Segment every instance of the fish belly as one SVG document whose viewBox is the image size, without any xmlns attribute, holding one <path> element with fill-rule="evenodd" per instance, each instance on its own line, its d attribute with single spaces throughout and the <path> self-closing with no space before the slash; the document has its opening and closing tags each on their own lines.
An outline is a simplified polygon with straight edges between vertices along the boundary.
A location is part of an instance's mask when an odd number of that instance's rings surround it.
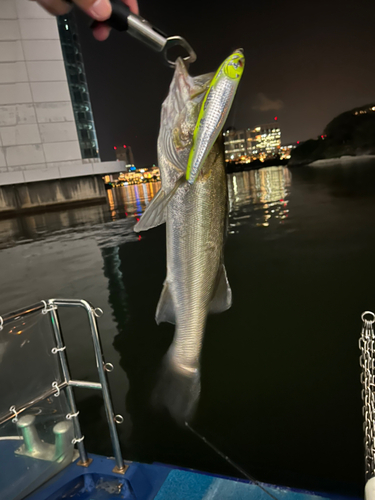
<svg viewBox="0 0 375 500">
<path fill-rule="evenodd" d="M 227 191 L 223 157 L 220 145 L 215 144 L 200 175 L 194 185 L 187 185 L 180 189 L 168 206 L 167 217 L 167 282 L 174 308 L 176 329 L 171 353 L 175 363 L 184 370 L 194 370 L 198 363 L 208 311 L 213 295 L 218 274 L 222 266 L 222 257 L 227 210 Z"/>
</svg>

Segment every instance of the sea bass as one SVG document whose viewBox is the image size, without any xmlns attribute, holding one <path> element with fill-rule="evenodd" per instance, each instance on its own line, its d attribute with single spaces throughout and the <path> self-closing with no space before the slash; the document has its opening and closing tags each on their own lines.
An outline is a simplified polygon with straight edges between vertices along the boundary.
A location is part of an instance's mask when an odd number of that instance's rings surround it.
<svg viewBox="0 0 375 500">
<path fill-rule="evenodd" d="M 221 136 L 212 147 L 193 185 L 187 182 L 181 183 L 185 178 L 194 133 L 201 105 L 214 74 L 190 77 L 182 60 L 178 59 L 168 95 L 162 106 L 160 130 L 158 140 L 158 161 L 161 174 L 162 188 L 152 201 L 135 227 L 135 231 L 142 231 L 166 222 L 167 274 L 156 312 L 156 322 L 170 322 L 176 325 L 174 338 L 165 359 L 163 372 L 157 391 L 157 403 L 163 402 L 178 421 L 183 421 L 191 416 L 199 397 L 200 389 L 200 378 L 199 361 L 205 327 L 208 314 L 225 311 L 231 306 L 232 296 L 223 261 L 223 251 L 228 211 L 227 187 L 222 140 Z"/>
</svg>

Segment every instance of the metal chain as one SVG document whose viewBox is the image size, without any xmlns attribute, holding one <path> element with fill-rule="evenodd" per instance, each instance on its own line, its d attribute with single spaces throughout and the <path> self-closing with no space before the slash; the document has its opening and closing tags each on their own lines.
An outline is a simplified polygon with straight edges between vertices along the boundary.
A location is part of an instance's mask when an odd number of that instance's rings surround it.
<svg viewBox="0 0 375 500">
<path fill-rule="evenodd" d="M 359 345 L 361 353 L 360 358 L 360 365 L 362 370 L 360 379 L 362 386 L 361 396 L 363 403 L 362 413 L 364 421 L 363 425 L 364 437 L 365 459 L 365 469 L 366 481 L 375 475 L 375 389 L 375 373 L 374 344 L 375 338 L 373 326 L 375 319 L 374 313 L 367 311 L 362 314 L 363 323 Z M 371 315 L 372 319 L 365 319 L 366 315 Z"/>
</svg>

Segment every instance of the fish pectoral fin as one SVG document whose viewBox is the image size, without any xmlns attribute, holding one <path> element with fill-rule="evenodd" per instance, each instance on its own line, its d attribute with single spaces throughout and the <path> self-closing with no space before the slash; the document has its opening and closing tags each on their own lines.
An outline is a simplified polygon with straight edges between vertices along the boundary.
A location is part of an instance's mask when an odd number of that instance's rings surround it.
<svg viewBox="0 0 375 500">
<path fill-rule="evenodd" d="M 153 228 L 165 223 L 166 219 L 166 215 L 165 211 L 163 207 L 163 201 L 166 195 L 164 190 L 160 189 L 156 196 L 152 200 L 141 217 L 140 221 L 134 226 L 134 231 L 137 232 L 145 231 L 149 229 Z"/>
<path fill-rule="evenodd" d="M 210 313 L 219 313 L 224 311 L 230 308 L 232 304 L 232 293 L 227 277 L 226 270 L 224 264 L 222 264 L 219 269 L 217 277 L 216 286 L 210 305 L 209 310 Z"/>
<path fill-rule="evenodd" d="M 162 322 L 167 322 L 175 324 L 175 311 L 172 297 L 169 289 L 169 285 L 167 281 L 165 281 L 161 295 L 158 304 L 155 318 L 158 325 Z"/>
<path fill-rule="evenodd" d="M 183 173 L 177 180 L 174 186 L 170 192 L 166 194 L 162 188 L 153 199 L 143 214 L 140 220 L 134 227 L 134 231 L 138 232 L 147 230 L 157 226 L 165 222 L 166 220 L 166 209 L 168 204 L 171 200 L 179 187 L 184 184 L 185 180 L 185 174 Z"/>
</svg>

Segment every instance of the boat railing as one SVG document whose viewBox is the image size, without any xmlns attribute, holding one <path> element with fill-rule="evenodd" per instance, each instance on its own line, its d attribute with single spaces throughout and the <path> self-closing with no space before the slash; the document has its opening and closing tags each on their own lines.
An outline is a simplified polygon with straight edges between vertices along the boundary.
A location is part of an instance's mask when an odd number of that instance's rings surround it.
<svg viewBox="0 0 375 500">
<path fill-rule="evenodd" d="M 17 499 L 22 498 L 71 462 L 77 453 L 74 448 L 76 444 L 80 459 L 77 464 L 86 467 L 91 463 L 86 451 L 73 388 L 93 389 L 102 391 L 105 412 L 110 434 L 115 462 L 114 473 L 124 473 L 127 467 L 122 457 L 116 425 L 122 423 L 124 417 L 114 414 L 107 374 L 113 370 L 113 364 L 104 362 L 97 320 L 104 312 L 84 300 L 68 299 L 50 299 L 11 313 L 0 316 L 0 448 L 2 463 L 18 457 L 15 463 L 19 466 L 23 457 L 26 480 L 16 486 L 8 484 L 11 492 L 3 490 L 2 474 L 6 474 L 4 470 L 0 471 L 0 497 L 6 493 L 8 498 Z M 86 312 L 93 345 L 99 382 L 92 382 L 72 379 L 69 370 L 67 347 L 64 341 L 59 312 L 63 308 L 81 308 Z"/>
</svg>

